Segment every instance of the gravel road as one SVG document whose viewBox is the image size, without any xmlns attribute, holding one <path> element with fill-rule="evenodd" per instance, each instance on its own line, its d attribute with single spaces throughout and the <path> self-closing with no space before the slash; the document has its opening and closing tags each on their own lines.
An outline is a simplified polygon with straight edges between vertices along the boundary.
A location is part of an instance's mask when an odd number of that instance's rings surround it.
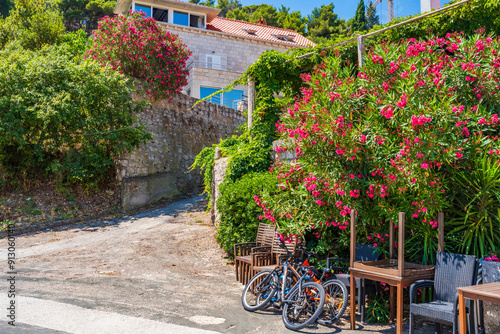
<svg viewBox="0 0 500 334">
<path fill-rule="evenodd" d="M 226 263 L 225 255 L 215 241 L 215 228 L 209 224 L 209 216 L 205 213 L 206 201 L 202 196 L 172 203 L 163 208 L 153 210 L 119 220 L 90 222 L 85 224 L 16 237 L 15 289 L 16 327 L 7 325 L 6 311 L 9 301 L 7 295 L 7 239 L 0 240 L 0 257 L 4 274 L 0 288 L 0 301 L 5 314 L 0 323 L 0 333 L 80 333 L 84 334 L 145 333 L 293 333 L 284 329 L 280 313 L 267 311 L 255 313 L 244 312 L 240 300 L 243 287 L 235 281 L 234 267 Z M 347 317 L 339 327 L 326 328 L 321 326 L 308 328 L 301 332 L 307 333 L 393 333 L 393 327 L 366 326 L 355 332 L 347 330 Z"/>
</svg>

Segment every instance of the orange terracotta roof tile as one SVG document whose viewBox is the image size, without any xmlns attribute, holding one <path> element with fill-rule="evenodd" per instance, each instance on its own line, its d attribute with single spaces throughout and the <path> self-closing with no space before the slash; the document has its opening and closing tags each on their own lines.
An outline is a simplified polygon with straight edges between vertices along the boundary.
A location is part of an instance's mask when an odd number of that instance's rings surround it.
<svg viewBox="0 0 500 334">
<path fill-rule="evenodd" d="M 279 43 L 287 44 L 292 46 L 301 47 L 316 46 L 313 42 L 295 31 L 291 30 L 253 23 L 218 17 L 216 17 L 207 24 L 207 29 L 245 37 Z"/>
</svg>

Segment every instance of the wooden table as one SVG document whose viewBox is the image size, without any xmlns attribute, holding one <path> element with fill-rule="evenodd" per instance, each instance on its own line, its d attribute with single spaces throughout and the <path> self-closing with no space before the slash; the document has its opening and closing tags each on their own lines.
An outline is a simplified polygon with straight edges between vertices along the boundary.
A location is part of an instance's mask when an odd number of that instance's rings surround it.
<svg viewBox="0 0 500 334">
<path fill-rule="evenodd" d="M 396 297 L 397 303 L 396 326 L 397 334 L 403 334 L 403 287 L 410 286 L 414 281 L 425 279 L 434 279 L 434 270 L 426 270 L 420 273 L 416 272 L 412 275 L 407 275 L 403 274 L 402 276 L 386 274 L 367 269 L 356 268 L 356 261 L 353 267 L 350 268 L 351 280 L 350 284 L 351 312 L 351 329 L 355 329 L 355 312 L 356 308 L 355 293 L 355 278 L 363 279 L 363 278 L 385 283 L 390 286 L 390 317 L 392 321 L 394 318 L 394 288 L 396 287 L 397 299 Z M 406 268 L 411 267 L 412 263 L 405 263 Z"/>
<path fill-rule="evenodd" d="M 491 302 L 500 304 L 500 282 L 493 282 L 495 283 L 490 283 L 472 286 L 464 287 L 457 288 L 459 295 L 459 334 L 466 334 L 467 329 L 466 324 L 466 313 L 465 298 L 472 300 L 478 300 Z"/>
</svg>

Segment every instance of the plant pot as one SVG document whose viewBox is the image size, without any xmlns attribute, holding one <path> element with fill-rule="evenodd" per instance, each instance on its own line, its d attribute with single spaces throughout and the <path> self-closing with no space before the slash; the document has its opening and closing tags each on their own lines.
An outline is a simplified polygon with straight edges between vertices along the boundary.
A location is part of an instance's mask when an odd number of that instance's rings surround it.
<svg viewBox="0 0 500 334">
<path fill-rule="evenodd" d="M 484 320 L 485 334 L 495 334 L 500 333 L 500 304 L 493 303 L 489 302 L 483 302 L 483 310 Z M 500 282 L 500 262 L 483 261 L 482 266 L 483 284 L 495 282 Z"/>
</svg>

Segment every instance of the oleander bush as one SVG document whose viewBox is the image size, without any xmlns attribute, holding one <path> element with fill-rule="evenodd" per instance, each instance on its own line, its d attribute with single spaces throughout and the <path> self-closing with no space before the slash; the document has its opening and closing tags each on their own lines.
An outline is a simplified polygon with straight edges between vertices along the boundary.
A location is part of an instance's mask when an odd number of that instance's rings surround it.
<svg viewBox="0 0 500 334">
<path fill-rule="evenodd" d="M 95 60 L 127 75 L 145 81 L 147 87 L 146 94 L 161 98 L 172 97 L 174 93 L 181 91 L 182 87 L 186 85 L 188 72 L 186 68 L 186 63 L 191 53 L 178 37 L 160 27 L 152 17 L 147 18 L 143 12 L 132 12 L 127 16 L 105 17 L 99 21 L 98 28 L 93 34 L 94 44 L 88 52 L 88 58 Z"/>
<path fill-rule="evenodd" d="M 455 174 L 473 169 L 479 152 L 487 154 L 492 165 L 499 163 L 498 128 L 500 63 L 499 38 L 479 34 L 468 37 L 456 33 L 425 40 L 408 39 L 396 44 L 379 44 L 368 53 L 366 63 L 361 71 L 343 67 L 338 57 L 330 57 L 312 73 L 303 75 L 304 84 L 302 96 L 285 111 L 276 127 L 286 145 L 276 150 L 293 150 L 298 158 L 292 163 L 283 163 L 275 166 L 282 192 L 259 201 L 267 218 L 278 223 L 282 231 L 293 236 L 313 230 L 320 239 L 327 232 L 333 244 L 341 240 L 346 241 L 350 214 L 353 209 L 358 212 L 360 224 L 360 241 L 368 241 L 371 234 L 385 234 L 389 219 L 396 220 L 398 212 L 405 212 L 409 229 L 418 232 L 414 237 L 422 243 L 412 259 L 427 262 L 434 261 L 437 212 L 448 211 L 457 203 L 454 199 L 455 193 L 464 191 L 456 182 Z"/>
</svg>

